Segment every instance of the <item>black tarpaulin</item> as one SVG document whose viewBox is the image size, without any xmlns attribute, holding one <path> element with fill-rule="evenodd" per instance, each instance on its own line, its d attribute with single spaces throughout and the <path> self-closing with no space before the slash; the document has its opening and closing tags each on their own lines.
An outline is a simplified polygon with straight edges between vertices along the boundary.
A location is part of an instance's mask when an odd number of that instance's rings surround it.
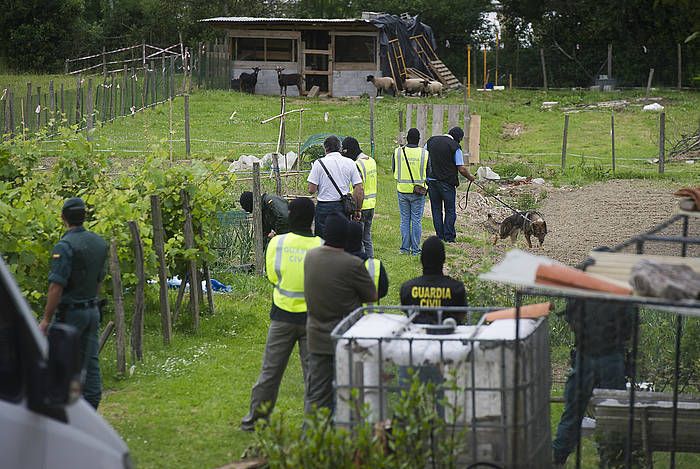
<svg viewBox="0 0 700 469">
<path fill-rule="evenodd" d="M 431 70 L 422 61 L 413 45 L 415 43 L 409 38 L 423 34 L 434 51 L 437 47 L 431 27 L 419 21 L 417 16 L 405 20 L 396 15 L 382 14 L 370 20 L 372 24 L 380 30 L 380 66 L 384 76 L 392 77 L 390 61 L 392 61 L 397 80 L 399 77 L 394 54 L 389 44 L 389 40 L 398 39 L 406 67 L 416 69 L 430 76 L 434 76 Z"/>
</svg>

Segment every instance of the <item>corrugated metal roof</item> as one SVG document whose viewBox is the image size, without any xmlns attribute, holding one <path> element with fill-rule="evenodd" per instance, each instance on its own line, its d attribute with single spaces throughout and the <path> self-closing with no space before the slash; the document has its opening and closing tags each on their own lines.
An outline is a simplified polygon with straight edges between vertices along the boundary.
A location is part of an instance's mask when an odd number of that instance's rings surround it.
<svg viewBox="0 0 700 469">
<path fill-rule="evenodd" d="M 212 18 L 202 19 L 199 22 L 220 23 L 253 24 L 257 23 L 266 24 L 294 24 L 298 23 L 317 24 L 358 24 L 373 25 L 369 20 L 353 18 L 342 19 L 338 18 L 329 19 L 321 18 L 272 18 L 250 17 L 216 17 Z"/>
</svg>

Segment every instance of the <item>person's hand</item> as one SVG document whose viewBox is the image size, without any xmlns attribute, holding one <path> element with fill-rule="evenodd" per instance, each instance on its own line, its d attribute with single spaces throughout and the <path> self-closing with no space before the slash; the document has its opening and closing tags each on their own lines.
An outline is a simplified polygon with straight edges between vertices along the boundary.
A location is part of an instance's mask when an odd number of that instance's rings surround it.
<svg viewBox="0 0 700 469">
<path fill-rule="evenodd" d="M 43 335 L 47 336 L 48 332 L 48 329 L 50 325 L 49 321 L 47 321 L 44 317 L 39 324 L 39 327 Z"/>
<path fill-rule="evenodd" d="M 353 213 L 352 220 L 358 222 L 361 220 L 361 210 L 357 210 Z"/>
<path fill-rule="evenodd" d="M 271 230 L 267 237 L 271 239 L 272 238 L 275 236 L 276 236 L 276 232 L 273 230 Z"/>
<path fill-rule="evenodd" d="M 467 178 L 470 182 L 474 182 L 476 179 L 470 172 L 467 177 Z"/>
</svg>

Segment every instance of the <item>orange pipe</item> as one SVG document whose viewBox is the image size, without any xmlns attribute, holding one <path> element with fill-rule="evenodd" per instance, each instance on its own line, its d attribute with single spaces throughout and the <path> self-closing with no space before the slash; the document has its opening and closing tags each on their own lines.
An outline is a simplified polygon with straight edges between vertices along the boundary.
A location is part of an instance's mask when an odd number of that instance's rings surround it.
<svg viewBox="0 0 700 469">
<path fill-rule="evenodd" d="M 633 290 L 629 287 L 623 287 L 596 277 L 591 276 L 580 270 L 561 265 L 549 265 L 543 264 L 537 267 L 536 276 L 536 283 L 583 289 L 592 290 L 622 295 L 631 295 Z"/>
<path fill-rule="evenodd" d="M 553 308 L 552 302 L 545 302 L 547 303 L 542 303 L 520 306 L 520 319 L 535 319 L 543 316 L 547 316 Z M 490 312 L 485 315 L 485 322 L 491 322 L 503 319 L 516 319 L 516 308 L 509 308 Z"/>
</svg>

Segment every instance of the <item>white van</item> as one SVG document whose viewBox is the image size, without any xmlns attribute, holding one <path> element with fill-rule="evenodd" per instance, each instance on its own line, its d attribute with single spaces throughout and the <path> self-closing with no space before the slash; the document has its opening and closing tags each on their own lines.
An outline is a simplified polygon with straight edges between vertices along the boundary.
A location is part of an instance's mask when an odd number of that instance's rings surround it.
<svg viewBox="0 0 700 469">
<path fill-rule="evenodd" d="M 48 339 L 41 334 L 36 321 L 7 267 L 0 256 L 0 469 L 32 469 L 36 468 L 59 469 L 134 468 L 127 446 L 115 431 L 80 395 L 80 353 L 78 336 L 74 328 L 63 324 L 55 324 L 50 330 Z"/>
</svg>

